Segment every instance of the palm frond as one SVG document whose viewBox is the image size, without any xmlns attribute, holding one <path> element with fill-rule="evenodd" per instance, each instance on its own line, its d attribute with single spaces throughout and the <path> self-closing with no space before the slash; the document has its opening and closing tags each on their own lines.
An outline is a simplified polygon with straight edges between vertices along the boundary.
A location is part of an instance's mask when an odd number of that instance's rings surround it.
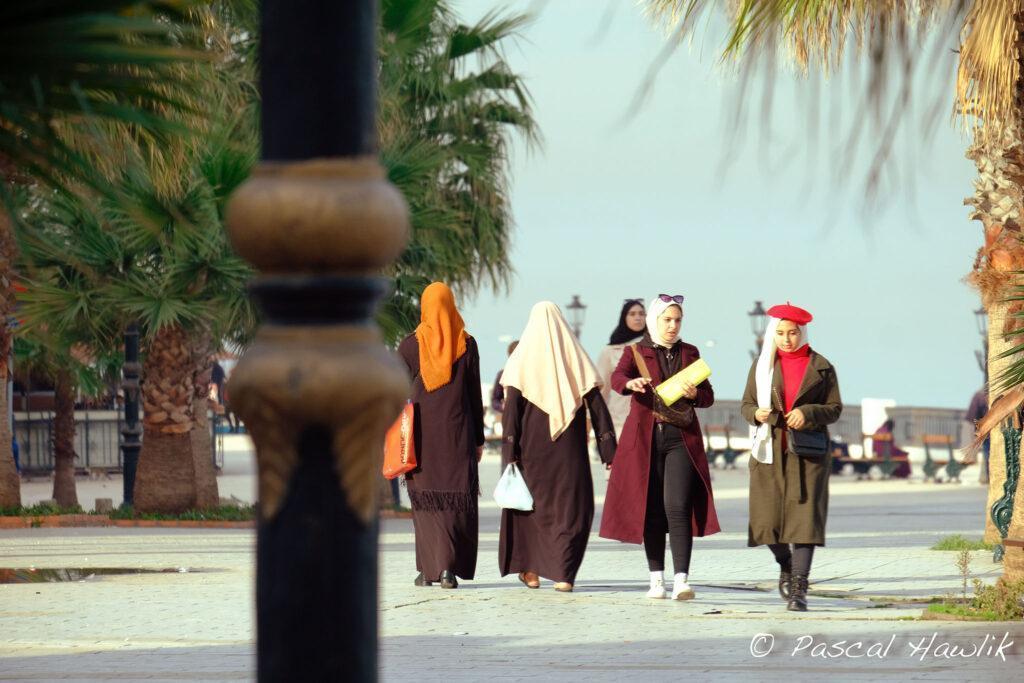
<svg viewBox="0 0 1024 683">
<path fill-rule="evenodd" d="M 133 0 L 91 0 L 73 3 L 44 0 L 23 0 L 0 7 L 0 132 L 0 170 L 23 174 L 52 185 L 63 186 L 66 178 L 102 190 L 109 186 L 102 173 L 69 142 L 66 125 L 93 119 L 134 126 L 163 141 L 182 136 L 183 125 L 166 114 L 189 111 L 188 94 L 194 83 L 187 81 L 182 66 L 206 60 L 199 34 L 185 16 L 193 2 L 140 2 Z"/>
</svg>

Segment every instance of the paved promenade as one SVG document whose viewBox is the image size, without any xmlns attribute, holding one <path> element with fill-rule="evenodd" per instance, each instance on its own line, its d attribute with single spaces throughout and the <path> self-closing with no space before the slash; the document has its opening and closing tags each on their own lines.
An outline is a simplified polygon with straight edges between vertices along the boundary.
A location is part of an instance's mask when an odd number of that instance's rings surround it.
<svg viewBox="0 0 1024 683">
<path fill-rule="evenodd" d="M 498 458 L 487 456 L 482 469 L 481 543 L 477 579 L 451 591 L 414 587 L 413 535 L 410 520 L 386 520 L 381 533 L 381 678 L 386 681 L 572 680 L 577 681 L 665 680 L 991 680 L 1017 677 L 1024 664 L 1024 624 L 919 621 L 923 599 L 959 592 L 961 579 L 954 565 L 955 553 L 931 551 L 928 547 L 951 532 L 979 538 L 985 490 L 976 484 L 951 485 L 833 480 L 828 546 L 816 553 L 808 614 L 787 613 L 774 588 L 775 566 L 767 549 L 746 549 L 746 471 L 714 472 L 723 533 L 696 541 L 692 574 L 697 600 L 682 603 L 646 600 L 646 567 L 641 549 L 593 537 L 574 594 L 557 594 L 546 581 L 540 590 L 527 590 L 514 578 L 497 576 L 497 512 L 488 495 L 498 475 Z M 182 572 L 87 577 L 75 582 L 0 584 L 0 681 L 248 680 L 254 676 L 252 595 L 254 536 L 250 530 L 40 529 L 0 531 L 0 567 L 123 567 L 190 570 Z M 251 488 L 251 466 L 245 453 L 234 453 L 225 467 L 241 491 Z M 987 552 L 976 552 L 971 573 L 989 583 L 1001 573 Z M 595 466 L 598 501 L 603 500 L 604 478 Z M 954 645 L 961 654 L 979 650 L 974 657 L 948 657 Z"/>
</svg>

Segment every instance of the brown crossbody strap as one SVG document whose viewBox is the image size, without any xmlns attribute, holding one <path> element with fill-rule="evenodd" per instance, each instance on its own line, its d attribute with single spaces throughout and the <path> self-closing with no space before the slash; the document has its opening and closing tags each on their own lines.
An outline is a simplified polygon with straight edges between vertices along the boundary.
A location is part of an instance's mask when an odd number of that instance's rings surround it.
<svg viewBox="0 0 1024 683">
<path fill-rule="evenodd" d="M 635 362 L 642 377 L 648 380 L 652 380 L 651 376 L 644 360 L 639 352 L 636 344 L 631 344 L 630 347 L 634 357 Z"/>
</svg>

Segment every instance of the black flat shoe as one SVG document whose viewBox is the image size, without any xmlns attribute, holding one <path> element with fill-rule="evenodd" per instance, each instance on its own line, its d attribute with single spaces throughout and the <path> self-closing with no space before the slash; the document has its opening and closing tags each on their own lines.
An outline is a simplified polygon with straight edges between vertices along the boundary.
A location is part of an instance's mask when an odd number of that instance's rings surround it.
<svg viewBox="0 0 1024 683">
<path fill-rule="evenodd" d="M 788 611 L 806 612 L 808 610 L 806 597 L 808 588 L 808 581 L 807 577 L 801 576 L 793 576 L 790 583 L 790 596 L 787 608 Z"/>
<path fill-rule="evenodd" d="M 779 593 L 784 601 L 788 601 L 790 597 L 790 592 L 791 572 L 785 569 L 781 569 L 780 572 L 778 586 Z"/>
<path fill-rule="evenodd" d="M 440 576 L 440 584 L 443 589 L 454 589 L 458 587 L 457 581 L 453 573 L 448 570 L 444 570 Z"/>
<path fill-rule="evenodd" d="M 428 587 L 432 585 L 432 582 L 425 579 L 421 571 L 417 576 L 414 581 L 414 585 L 420 587 Z"/>
</svg>

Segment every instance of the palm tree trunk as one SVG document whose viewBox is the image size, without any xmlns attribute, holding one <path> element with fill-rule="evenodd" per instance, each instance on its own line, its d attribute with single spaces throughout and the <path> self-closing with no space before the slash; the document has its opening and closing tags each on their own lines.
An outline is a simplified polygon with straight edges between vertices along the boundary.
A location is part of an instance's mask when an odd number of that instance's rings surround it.
<svg viewBox="0 0 1024 683">
<path fill-rule="evenodd" d="M 1024 132 L 1024 13 L 1017 11 L 1013 17 L 1014 21 L 1017 75 L 1015 85 L 1015 93 L 1016 127 L 1018 132 Z M 1010 581 L 1018 581 L 1024 578 L 1024 548 L 1007 546 L 1003 558 L 1004 578 Z M 1007 535 L 1011 539 L 1024 540 L 1024 497 L 1021 493 L 1022 483 L 1019 477 L 1015 489 L 1013 512 Z M 1019 198 L 1022 192 L 1021 183 L 1022 176 L 1019 172 L 1016 178 Z M 1005 481 L 1007 477 L 1006 473 L 1005 450 L 1004 455 L 1001 481 Z M 1024 161 L 1017 166 L 1017 172 L 1024 171 Z M 1018 224 L 1024 219 L 1024 215 L 1017 213 Z M 1018 311 L 1024 308 L 1018 303 L 1013 306 Z M 1019 232 L 1017 246 L 1022 249 Z M 991 498 L 992 489 L 990 484 L 989 494 Z"/>
<path fill-rule="evenodd" d="M 13 265 L 15 261 L 15 247 L 8 212 L 0 205 L 0 507 L 21 507 L 20 480 L 13 458 L 11 426 L 9 420 L 10 409 L 7 390 L 8 374 L 8 359 L 10 355 L 12 339 L 11 332 L 6 323 L 7 317 L 13 313 L 15 301 L 12 285 L 13 279 Z"/>
<path fill-rule="evenodd" d="M 74 451 L 75 423 L 74 406 L 75 400 L 75 386 L 69 372 L 62 370 L 54 378 L 55 402 L 54 429 L 53 433 L 55 464 L 53 494 L 53 498 L 61 508 L 72 508 L 78 506 L 75 477 L 75 461 L 76 455 Z"/>
<path fill-rule="evenodd" d="M 1010 344 L 1004 335 L 1008 319 L 1009 305 L 1002 297 L 990 302 L 985 306 L 989 321 L 988 336 L 988 348 L 989 406 L 1002 393 L 997 389 L 998 379 L 1013 360 L 1009 358 L 999 360 L 998 356 L 1009 348 Z M 991 511 L 993 503 L 1003 497 L 1006 471 L 1005 444 L 1001 428 L 991 431 L 989 460 L 988 464 L 989 480 L 986 505 L 984 513 L 985 523 L 984 541 L 991 543 L 999 543 L 1002 536 L 992 520 Z"/>
<path fill-rule="evenodd" d="M 964 201 L 975 208 L 970 218 L 980 220 L 984 227 L 984 245 L 979 252 L 970 280 L 981 292 L 983 305 L 989 317 L 988 354 L 989 405 L 993 404 L 1002 392 L 999 387 L 1004 372 L 1013 359 L 999 359 L 1000 355 L 1020 343 L 1021 337 L 1006 337 L 1020 319 L 1013 317 L 1024 310 L 1020 303 L 1007 301 L 1020 281 L 1019 273 L 1024 270 L 1024 234 L 1021 227 L 1024 223 L 1024 143 L 1021 139 L 1024 124 L 1023 120 L 1003 127 L 998 138 L 985 142 L 977 139 L 966 155 L 975 162 L 979 173 L 975 183 L 975 196 Z M 989 464 L 989 485 L 985 511 L 985 541 L 999 543 L 1002 538 L 991 517 L 992 504 L 1003 496 L 1007 474 L 1005 442 L 999 428 L 991 432 Z M 1007 578 L 1024 577 L 1024 554 L 1008 549 L 1004 559 L 1004 573 Z M 1021 505 L 1018 482 L 1018 500 L 1013 517 L 1019 533 L 1021 529 Z M 1020 92 L 1024 70 L 1018 80 L 1018 105 L 1024 113 L 1024 100 Z M 1014 538 L 1014 525 L 1011 521 L 1010 536 Z M 1020 26 L 1021 16 L 1016 14 L 1015 20 Z"/>
<path fill-rule="evenodd" d="M 134 496 L 136 510 L 143 512 L 178 513 L 195 507 L 197 501 L 191 432 L 194 426 L 193 402 L 194 394 L 191 348 L 187 334 L 180 326 L 166 326 L 159 330 L 149 343 L 143 367 L 141 393 L 143 412 L 143 440 L 136 476 Z"/>
<path fill-rule="evenodd" d="M 191 440 L 194 472 L 196 476 L 196 507 L 200 509 L 216 507 L 219 503 L 219 491 L 212 456 L 213 443 L 208 416 L 208 388 L 212 377 L 211 338 L 208 333 L 198 333 L 194 339 L 193 356 L 194 363 L 193 378 L 194 393 L 193 402 L 194 427 L 191 433 Z"/>
</svg>

